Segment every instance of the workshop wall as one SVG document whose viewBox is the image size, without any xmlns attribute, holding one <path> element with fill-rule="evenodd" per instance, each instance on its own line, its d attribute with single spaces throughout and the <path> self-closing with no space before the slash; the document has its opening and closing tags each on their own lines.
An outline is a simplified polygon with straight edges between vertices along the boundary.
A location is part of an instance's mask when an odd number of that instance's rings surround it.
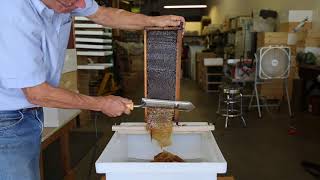
<svg viewBox="0 0 320 180">
<path fill-rule="evenodd" d="M 201 22 L 197 21 L 198 22 L 186 22 L 185 31 L 190 32 L 198 32 L 196 33 L 201 34 Z"/>
</svg>

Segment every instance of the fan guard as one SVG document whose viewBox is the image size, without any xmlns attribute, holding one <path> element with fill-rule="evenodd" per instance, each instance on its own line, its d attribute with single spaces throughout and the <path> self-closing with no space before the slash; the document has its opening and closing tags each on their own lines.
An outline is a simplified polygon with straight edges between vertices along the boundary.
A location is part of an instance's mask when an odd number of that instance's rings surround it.
<svg viewBox="0 0 320 180">
<path fill-rule="evenodd" d="M 263 47 L 258 50 L 259 56 L 258 67 L 259 73 L 259 78 L 264 79 L 283 79 L 288 78 L 290 69 L 290 65 L 291 61 L 290 56 L 290 49 L 289 47 L 277 46 L 272 46 L 268 47 Z"/>
</svg>

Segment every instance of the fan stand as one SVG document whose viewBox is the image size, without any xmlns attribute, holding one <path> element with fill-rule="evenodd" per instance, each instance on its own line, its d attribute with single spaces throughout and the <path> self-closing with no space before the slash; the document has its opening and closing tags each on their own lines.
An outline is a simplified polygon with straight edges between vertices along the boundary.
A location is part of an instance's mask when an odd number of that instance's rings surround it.
<svg viewBox="0 0 320 180">
<path fill-rule="evenodd" d="M 281 103 L 280 101 L 276 104 L 268 104 L 264 97 L 260 96 L 258 90 L 258 86 L 262 84 L 265 84 L 266 82 L 257 81 L 257 79 L 254 84 L 254 89 L 251 98 L 250 97 L 249 109 L 252 107 L 257 107 L 258 113 L 258 117 L 261 118 L 262 118 L 261 107 L 266 107 L 266 109 L 270 114 L 270 111 L 268 107 L 279 107 Z M 293 117 L 290 100 L 288 89 L 288 78 L 284 79 L 283 80 L 284 90 L 285 92 L 288 105 L 288 110 L 290 118 L 291 117 Z M 256 105 L 252 105 L 253 100 L 254 96 L 256 99 Z M 263 102 L 263 104 L 260 103 L 260 98 Z"/>
<path fill-rule="evenodd" d="M 255 74 L 254 89 L 250 100 L 249 107 L 247 108 L 251 109 L 251 107 L 257 107 L 258 113 L 258 117 L 260 118 L 262 117 L 261 108 L 262 107 L 266 107 L 266 109 L 270 114 L 270 111 L 268 107 L 280 107 L 281 101 L 278 102 L 280 103 L 274 104 L 276 103 L 270 104 L 268 104 L 264 97 L 260 96 L 259 94 L 258 87 L 259 85 L 268 83 L 269 82 L 265 82 L 263 79 L 259 78 L 259 74 L 258 70 L 259 64 L 261 60 L 257 58 L 256 54 L 255 56 L 256 62 L 256 70 Z M 285 95 L 286 93 L 286 100 L 287 98 L 289 116 L 292 117 L 293 117 L 290 100 L 288 88 L 288 77 L 284 77 L 286 78 L 282 78 L 283 82 L 284 92 Z M 252 105 L 253 100 L 254 96 L 256 99 L 256 105 Z M 260 103 L 260 98 L 263 102 L 263 104 Z M 269 78 L 269 80 L 273 79 L 274 78 Z"/>
</svg>

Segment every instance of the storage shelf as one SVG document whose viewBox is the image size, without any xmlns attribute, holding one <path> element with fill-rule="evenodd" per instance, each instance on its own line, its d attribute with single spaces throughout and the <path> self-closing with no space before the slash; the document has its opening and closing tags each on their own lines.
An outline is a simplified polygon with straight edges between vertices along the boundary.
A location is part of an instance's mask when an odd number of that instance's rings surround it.
<svg viewBox="0 0 320 180">
<path fill-rule="evenodd" d="M 93 38 L 76 38 L 76 40 L 75 38 L 76 42 L 85 42 L 100 43 L 112 43 L 112 39 L 107 39 Z"/>
<path fill-rule="evenodd" d="M 77 55 L 82 56 L 108 56 L 113 54 L 113 52 L 111 51 L 77 51 Z"/>
<path fill-rule="evenodd" d="M 75 30 L 75 34 L 78 35 L 100 35 L 110 37 L 112 37 L 112 33 L 111 32 L 97 31 L 93 31 L 79 30 Z"/>
<path fill-rule="evenodd" d="M 93 24 L 88 23 L 84 23 L 82 24 L 74 24 L 74 27 L 77 28 L 101 28 L 110 29 L 112 28 L 101 26 L 103 25 Z"/>
<path fill-rule="evenodd" d="M 95 63 L 91 64 L 83 65 L 79 65 L 76 67 L 80 70 L 105 70 L 105 69 L 113 67 L 113 64 L 111 63 Z"/>
<path fill-rule="evenodd" d="M 84 44 L 76 44 L 76 48 L 83 49 L 103 49 L 107 50 L 108 49 L 112 49 L 112 46 L 110 45 L 98 45 Z"/>
<path fill-rule="evenodd" d="M 75 19 L 77 21 L 91 21 L 91 20 L 85 17 L 80 16 L 76 16 Z"/>
</svg>

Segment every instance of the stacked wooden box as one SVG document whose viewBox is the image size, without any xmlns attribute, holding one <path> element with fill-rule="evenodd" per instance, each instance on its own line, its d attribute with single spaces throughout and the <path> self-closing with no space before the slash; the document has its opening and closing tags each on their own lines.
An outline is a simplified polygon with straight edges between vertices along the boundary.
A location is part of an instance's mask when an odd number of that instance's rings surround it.
<svg viewBox="0 0 320 180">
<path fill-rule="evenodd" d="M 214 53 L 210 52 L 204 52 L 202 53 L 197 53 L 196 56 L 196 75 L 197 73 L 196 79 L 200 87 L 207 92 L 216 92 L 220 89 L 217 89 L 222 82 L 223 72 L 223 60 L 215 58 L 216 56 Z M 206 63 L 206 61 L 210 62 L 215 61 L 219 61 L 219 63 Z M 221 63 L 222 60 L 222 65 Z"/>
<path fill-rule="evenodd" d="M 320 32 L 315 32 L 309 31 L 305 40 L 305 42 L 304 46 L 307 47 L 320 47 Z"/>
</svg>

